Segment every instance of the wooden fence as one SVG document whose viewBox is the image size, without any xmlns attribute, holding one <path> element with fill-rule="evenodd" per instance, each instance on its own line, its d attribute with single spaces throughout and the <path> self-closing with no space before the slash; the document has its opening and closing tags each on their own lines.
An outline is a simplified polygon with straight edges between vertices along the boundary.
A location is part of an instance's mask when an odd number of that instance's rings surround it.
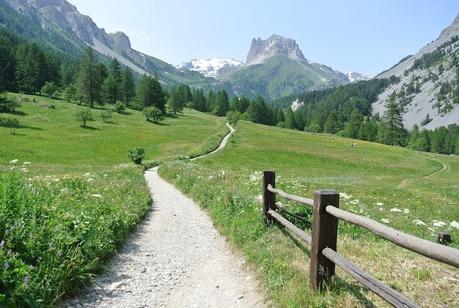
<svg viewBox="0 0 459 308">
<path fill-rule="evenodd" d="M 414 302 L 397 291 L 387 286 L 349 261 L 337 252 L 338 220 L 340 219 L 352 224 L 368 229 L 377 235 L 402 247 L 430 258 L 459 268 L 459 250 L 442 245 L 413 236 L 394 229 L 368 218 L 339 209 L 339 193 L 335 191 L 321 190 L 315 192 L 314 199 L 310 199 L 288 194 L 281 190 L 275 188 L 275 171 L 265 171 L 263 175 L 263 212 L 268 223 L 278 222 L 299 238 L 310 246 L 310 270 L 309 275 L 311 288 L 317 292 L 335 273 L 335 265 L 339 267 L 345 272 L 389 303 L 396 307 L 418 307 Z M 288 211 L 285 207 L 276 205 L 276 195 L 313 208 L 312 229 L 312 235 L 307 234 L 282 215 L 281 213 L 304 220 L 304 218 Z"/>
</svg>

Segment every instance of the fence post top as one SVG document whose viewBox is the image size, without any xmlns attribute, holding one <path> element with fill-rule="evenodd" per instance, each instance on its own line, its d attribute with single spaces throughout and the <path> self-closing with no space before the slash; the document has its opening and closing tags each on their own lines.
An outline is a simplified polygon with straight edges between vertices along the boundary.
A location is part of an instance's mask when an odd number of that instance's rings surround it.
<svg viewBox="0 0 459 308">
<path fill-rule="evenodd" d="M 263 171 L 263 173 L 275 173 L 275 171 L 271 170 L 267 170 Z"/>
<path fill-rule="evenodd" d="M 339 195 L 339 193 L 337 191 L 333 190 L 317 190 L 316 189 L 315 194 L 324 195 Z"/>
</svg>

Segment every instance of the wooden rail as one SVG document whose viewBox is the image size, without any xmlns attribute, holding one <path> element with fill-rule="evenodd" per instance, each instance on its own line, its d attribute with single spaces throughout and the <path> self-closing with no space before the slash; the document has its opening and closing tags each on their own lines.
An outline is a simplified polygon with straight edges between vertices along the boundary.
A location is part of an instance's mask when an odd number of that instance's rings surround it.
<svg viewBox="0 0 459 308">
<path fill-rule="evenodd" d="M 267 223 L 271 224 L 276 221 L 305 242 L 311 246 L 310 269 L 310 287 L 314 290 L 318 290 L 335 275 L 335 265 L 339 266 L 342 270 L 379 296 L 395 307 L 417 307 L 417 305 L 397 291 L 385 285 L 337 253 L 338 220 L 340 219 L 358 226 L 368 229 L 377 235 L 402 247 L 430 258 L 459 268 L 459 250 L 435 243 L 407 234 L 384 225 L 369 218 L 358 215 L 339 209 L 339 192 L 324 190 L 315 191 L 314 200 L 289 194 L 275 188 L 275 172 L 266 170 L 263 175 L 263 210 Z M 280 214 L 276 205 L 276 194 L 289 200 L 313 207 L 312 228 L 312 236 L 306 233 Z M 285 207 L 280 206 L 281 210 L 292 216 L 298 216 L 290 212 Z"/>
</svg>

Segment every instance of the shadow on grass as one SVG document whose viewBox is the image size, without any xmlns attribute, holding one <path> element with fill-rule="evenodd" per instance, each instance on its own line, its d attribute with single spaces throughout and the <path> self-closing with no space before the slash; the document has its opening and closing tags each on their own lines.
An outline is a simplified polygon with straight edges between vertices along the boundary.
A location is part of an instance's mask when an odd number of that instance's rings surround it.
<svg viewBox="0 0 459 308">
<path fill-rule="evenodd" d="M 146 121 L 155 125 L 162 126 L 170 126 L 170 124 L 166 123 L 159 122 L 155 122 L 148 120 Z"/>
<path fill-rule="evenodd" d="M 335 274 L 331 282 L 326 285 L 324 289 L 334 294 L 349 293 L 359 300 L 359 301 L 364 307 L 368 307 L 373 308 L 377 307 L 373 302 L 364 295 L 362 291 L 366 289 L 360 285 L 356 283 L 350 283 L 341 278 Z M 311 254 L 310 247 L 304 242 L 299 240 L 293 235 L 285 228 L 281 228 L 281 232 L 285 235 L 304 253 L 310 258 Z"/>
<path fill-rule="evenodd" d="M 86 125 L 87 126 L 79 126 L 83 129 L 98 131 L 101 129 L 94 127 Z"/>
</svg>

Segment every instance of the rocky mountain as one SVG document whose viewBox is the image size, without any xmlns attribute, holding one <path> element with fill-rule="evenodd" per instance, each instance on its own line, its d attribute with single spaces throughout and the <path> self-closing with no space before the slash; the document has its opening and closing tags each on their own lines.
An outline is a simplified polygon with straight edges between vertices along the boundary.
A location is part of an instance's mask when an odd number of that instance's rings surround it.
<svg viewBox="0 0 459 308">
<path fill-rule="evenodd" d="M 284 96 L 293 95 L 306 92 L 310 90 L 324 88 L 344 84 L 350 82 L 345 74 L 338 72 L 327 66 L 320 64 L 311 62 L 306 59 L 296 41 L 276 35 L 272 35 L 268 40 L 254 39 L 247 57 L 246 66 L 223 78 L 231 83 L 236 94 L 252 97 L 261 95 L 269 99 L 275 99 Z"/>
<path fill-rule="evenodd" d="M 244 63 L 240 61 L 232 59 L 214 58 L 209 59 L 194 59 L 188 62 L 183 62 L 176 67 L 180 69 L 184 68 L 189 70 L 198 72 L 202 74 L 207 77 L 217 78 L 218 79 L 225 75 L 229 75 L 236 70 L 244 66 Z"/>
<path fill-rule="evenodd" d="M 373 106 L 374 112 L 382 114 L 385 110 L 385 105 L 390 95 L 395 93 L 399 102 L 404 107 L 404 123 L 409 128 L 415 125 L 430 129 L 451 124 L 459 123 L 459 14 L 450 26 L 443 30 L 437 39 L 424 47 L 414 55 L 406 57 L 391 68 L 376 77 L 381 78 L 387 78 L 393 76 L 399 79 L 398 82 L 389 87 L 379 96 L 378 100 Z"/>
<path fill-rule="evenodd" d="M 364 80 L 368 80 L 372 78 L 371 77 L 367 75 L 366 75 L 356 72 L 354 72 L 350 71 L 346 73 L 346 75 L 349 81 L 352 82 Z"/>
<path fill-rule="evenodd" d="M 201 74 L 187 70 L 180 70 L 165 62 L 133 49 L 128 36 L 122 32 L 112 33 L 107 33 L 103 28 L 99 28 L 95 22 L 88 16 L 81 14 L 76 7 L 65 0 L 1 0 L 0 23 L 6 28 L 14 32 L 18 32 L 29 37 L 57 48 L 66 53 L 80 54 L 87 46 L 91 46 L 99 53 L 108 58 L 116 58 L 123 64 L 129 67 L 139 74 L 156 74 L 164 83 L 171 84 L 186 83 L 192 86 L 210 87 L 218 85 L 214 80 L 210 80 Z M 19 15 L 23 24 L 28 24 L 27 32 L 21 30 L 24 26 L 18 25 L 17 18 L 9 18 L 15 14 Z M 56 43 L 60 41 L 68 41 L 63 49 L 61 43 Z"/>
</svg>

